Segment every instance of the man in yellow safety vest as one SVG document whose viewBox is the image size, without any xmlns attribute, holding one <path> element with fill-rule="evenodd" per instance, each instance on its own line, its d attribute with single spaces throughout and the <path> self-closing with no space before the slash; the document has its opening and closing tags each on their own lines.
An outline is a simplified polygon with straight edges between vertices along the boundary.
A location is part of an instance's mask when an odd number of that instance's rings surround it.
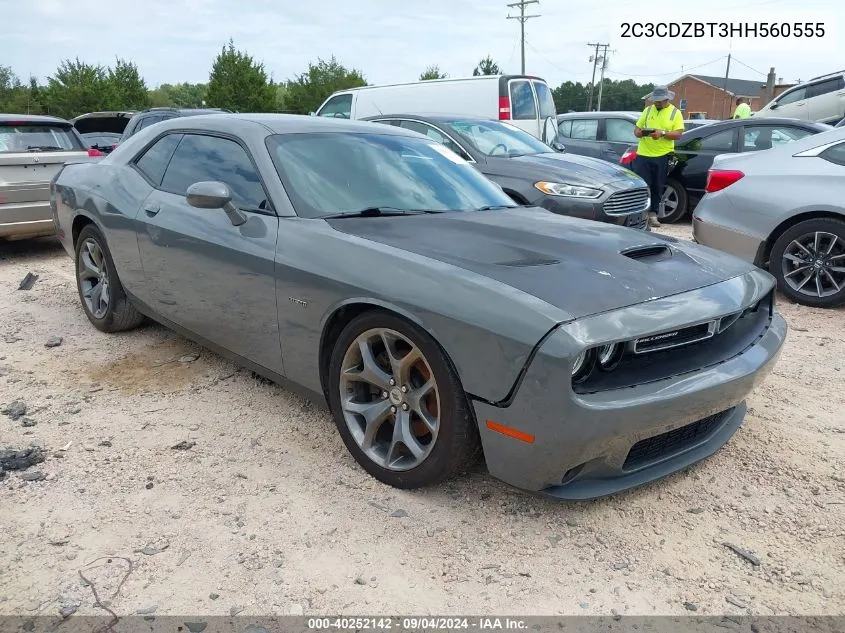
<svg viewBox="0 0 845 633">
<path fill-rule="evenodd" d="M 634 134 L 639 139 L 638 143 L 637 156 L 632 166 L 633 171 L 645 180 L 649 187 L 651 198 L 651 207 L 649 213 L 649 222 L 651 226 L 659 226 L 658 218 L 663 209 L 663 198 L 668 172 L 669 159 L 674 150 L 675 141 L 681 137 L 685 129 L 682 112 L 669 102 L 674 98 L 674 94 L 665 86 L 656 87 L 647 98 L 651 103 L 642 113 L 635 126 Z"/>
<path fill-rule="evenodd" d="M 743 97 L 738 97 L 736 101 L 736 106 L 732 119 L 742 119 L 749 118 L 752 113 L 751 108 L 748 102 L 748 99 Z"/>
</svg>

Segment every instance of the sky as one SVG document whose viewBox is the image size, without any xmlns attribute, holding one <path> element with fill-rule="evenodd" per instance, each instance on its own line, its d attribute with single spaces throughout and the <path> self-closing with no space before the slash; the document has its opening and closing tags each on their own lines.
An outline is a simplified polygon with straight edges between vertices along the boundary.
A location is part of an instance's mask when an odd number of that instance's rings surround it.
<svg viewBox="0 0 845 633">
<path fill-rule="evenodd" d="M 520 73 L 519 20 L 506 18 L 519 10 L 506 5 L 515 0 L 423 0 L 415 3 L 398 0 L 68 0 L 0 0 L 0 15 L 4 16 L 0 49 L 0 64 L 9 65 L 22 80 L 33 74 L 43 83 L 65 57 L 109 66 L 118 57 L 134 61 L 150 88 L 163 83 L 206 82 L 215 56 L 229 39 L 261 62 L 277 82 L 306 71 L 309 62 L 334 56 L 345 66 L 361 69 L 370 85 L 414 81 L 427 66 L 436 64 L 451 77 L 468 76 L 481 58 L 490 55 L 506 73 Z M 639 82 L 667 83 L 687 72 L 724 76 L 729 52 L 731 56 L 730 77 L 763 81 L 771 66 L 784 82 L 794 82 L 845 68 L 845 1 L 828 0 L 708 0 L 705 6 L 685 0 L 669 0 L 657 4 L 633 0 L 541 0 L 526 7 L 526 15 L 540 14 L 525 23 L 526 72 L 545 78 L 553 87 L 565 81 L 589 82 L 592 72 L 590 41 L 610 44 L 606 76 L 616 80 L 631 78 Z M 799 39 L 691 39 L 670 41 L 653 37 L 622 38 L 622 22 L 635 21 L 798 21 L 824 24 L 824 36 Z"/>
</svg>

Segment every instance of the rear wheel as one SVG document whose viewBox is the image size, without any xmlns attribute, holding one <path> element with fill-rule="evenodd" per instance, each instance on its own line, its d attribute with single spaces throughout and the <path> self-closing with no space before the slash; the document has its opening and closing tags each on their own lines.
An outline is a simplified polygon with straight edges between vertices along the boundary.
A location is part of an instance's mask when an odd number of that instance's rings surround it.
<svg viewBox="0 0 845 633">
<path fill-rule="evenodd" d="M 659 222 L 669 224 L 675 223 L 683 219 L 687 212 L 688 200 L 687 192 L 681 184 L 672 179 L 668 179 L 663 195 L 662 202 L 662 207 L 658 213 L 658 218 Z"/>
<path fill-rule="evenodd" d="M 435 341 L 422 329 L 387 312 L 375 311 L 356 316 L 342 331 L 332 352 L 329 380 L 329 395 L 335 423 L 346 446 L 355 459 L 370 475 L 390 486 L 407 489 L 433 485 L 470 468 L 480 454 L 480 441 L 468 400 L 451 365 Z"/>
<path fill-rule="evenodd" d="M 131 329 L 141 324 L 143 317 L 130 302 L 124 291 L 116 271 L 104 237 L 96 225 L 90 224 L 82 229 L 77 239 L 75 249 L 76 277 L 78 290 L 83 309 L 90 322 L 99 330 L 105 332 L 116 332 Z"/>
<path fill-rule="evenodd" d="M 773 244 L 768 270 L 777 278 L 779 288 L 783 294 L 799 304 L 816 307 L 829 308 L 845 303 L 845 222 L 830 218 L 818 218 L 804 221 L 788 229 Z"/>
</svg>

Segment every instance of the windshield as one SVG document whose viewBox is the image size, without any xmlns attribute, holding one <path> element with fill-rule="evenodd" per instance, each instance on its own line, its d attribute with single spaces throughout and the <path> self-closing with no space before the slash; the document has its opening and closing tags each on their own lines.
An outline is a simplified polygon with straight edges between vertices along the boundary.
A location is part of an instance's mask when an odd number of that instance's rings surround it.
<svg viewBox="0 0 845 633">
<path fill-rule="evenodd" d="M 496 121 L 477 120 L 465 121 L 457 120 L 446 123 L 452 130 L 469 142 L 480 152 L 488 156 L 512 157 L 545 153 L 554 153 L 553 149 L 530 134 L 512 125 Z"/>
<path fill-rule="evenodd" d="M 46 124 L 28 124 L 4 123 L 0 122 L 0 153 L 8 153 L 34 151 L 82 151 L 83 149 L 69 127 Z"/>
<path fill-rule="evenodd" d="M 490 206 L 516 206 L 514 202 L 498 187 L 450 150 L 436 142 L 420 138 L 372 133 L 306 133 L 269 136 L 266 143 L 277 171 L 299 216 L 313 218 L 377 207 L 406 210 L 459 211 L 475 210 Z"/>
</svg>

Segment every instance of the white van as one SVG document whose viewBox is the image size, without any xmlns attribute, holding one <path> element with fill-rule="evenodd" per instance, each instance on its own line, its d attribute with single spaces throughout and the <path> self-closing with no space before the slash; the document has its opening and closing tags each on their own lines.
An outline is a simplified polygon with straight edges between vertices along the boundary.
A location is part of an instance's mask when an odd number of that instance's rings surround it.
<svg viewBox="0 0 845 633">
<path fill-rule="evenodd" d="M 473 116 L 507 121 L 550 145 L 557 134 L 556 110 L 551 91 L 545 80 L 528 75 L 491 75 L 465 78 L 431 80 L 400 84 L 362 87 L 338 91 L 332 94 L 314 114 L 318 116 L 358 119 L 379 114 L 451 114 Z"/>
</svg>

